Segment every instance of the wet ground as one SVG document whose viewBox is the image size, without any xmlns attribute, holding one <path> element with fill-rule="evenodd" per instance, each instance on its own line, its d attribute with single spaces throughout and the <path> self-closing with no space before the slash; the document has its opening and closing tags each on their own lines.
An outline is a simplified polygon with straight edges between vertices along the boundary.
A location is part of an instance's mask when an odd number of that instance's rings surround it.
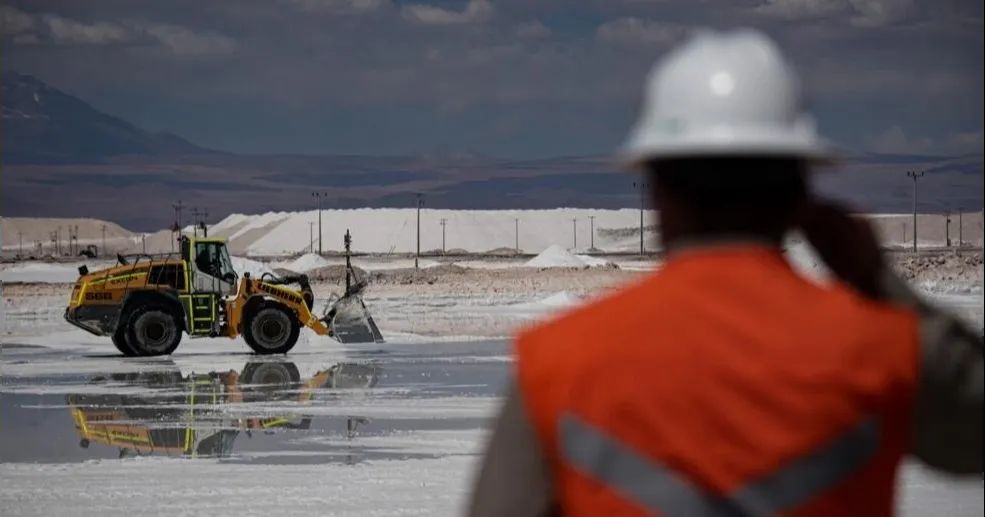
<svg viewBox="0 0 985 517">
<path fill-rule="evenodd" d="M 441 455 L 411 447 L 408 451 L 387 442 L 386 437 L 406 437 L 417 431 L 459 433 L 478 430 L 490 414 L 507 373 L 506 342 L 473 341 L 464 343 L 404 344 L 397 348 L 367 348 L 338 353 L 306 353 L 268 359 L 242 354 L 200 354 L 172 359 L 125 359 L 101 353 L 71 353 L 32 346 L 5 345 L 2 356 L 3 380 L 0 408 L 4 417 L 0 432 L 0 457 L 6 462 L 69 462 L 137 456 L 219 458 L 223 461 L 274 464 L 337 462 L 353 463 L 370 459 L 401 459 Z"/>
<path fill-rule="evenodd" d="M 481 449 L 484 425 L 495 410 L 509 367 L 506 341 L 407 343 L 351 349 L 299 345 L 300 351 L 285 357 L 261 358 L 229 349 L 196 348 L 201 341 L 187 341 L 171 359 L 123 359 L 92 343 L 71 348 L 5 344 L 0 359 L 3 378 L 0 390 L 0 515 L 107 514 L 178 512 L 260 514 L 276 508 L 332 514 L 430 515 L 455 513 L 465 496 L 473 464 Z M 174 496 L 177 492 L 195 493 L 193 498 Z"/>
<path fill-rule="evenodd" d="M 0 357 L 3 379 L 0 395 L 0 474 L 0 515 L 172 513 L 257 515 L 277 512 L 346 515 L 414 515 L 457 514 L 464 502 L 490 417 L 509 372 L 508 343 L 502 340 L 453 342 L 412 342 L 344 350 L 308 346 L 286 357 L 263 358 L 191 342 L 170 359 L 123 359 L 94 343 L 72 348 L 6 344 Z M 984 505 L 981 479 L 959 480 L 940 477 L 911 463 L 901 472 L 902 515 L 982 515 Z"/>
</svg>

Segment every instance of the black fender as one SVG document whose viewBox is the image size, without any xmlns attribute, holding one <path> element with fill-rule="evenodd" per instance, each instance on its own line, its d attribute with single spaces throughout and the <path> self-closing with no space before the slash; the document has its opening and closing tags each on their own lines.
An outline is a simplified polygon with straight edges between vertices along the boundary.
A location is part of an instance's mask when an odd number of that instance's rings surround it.
<svg viewBox="0 0 985 517">
<path fill-rule="evenodd" d="M 180 331 L 188 332 L 185 310 L 176 290 L 170 289 L 157 289 L 153 290 L 138 290 L 127 293 L 124 297 L 117 327 L 125 322 L 129 317 L 131 312 L 137 307 L 155 304 L 159 304 L 167 307 L 175 318 Z"/>
</svg>

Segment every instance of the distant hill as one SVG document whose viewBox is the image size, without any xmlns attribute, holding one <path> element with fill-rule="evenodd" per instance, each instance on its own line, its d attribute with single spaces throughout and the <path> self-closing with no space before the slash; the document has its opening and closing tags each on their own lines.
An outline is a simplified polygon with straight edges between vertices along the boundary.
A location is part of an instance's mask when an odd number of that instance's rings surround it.
<svg viewBox="0 0 985 517">
<path fill-rule="evenodd" d="M 32 163 L 36 164 L 97 162 L 110 157 L 125 155 L 174 155 L 197 154 L 210 152 L 172 134 L 156 134 L 145 131 L 124 120 L 96 110 L 85 102 L 48 85 L 34 77 L 13 71 L 5 71 L 0 77 L 2 110 L 2 158 L 4 163 Z"/>
<path fill-rule="evenodd" d="M 28 75 L 5 71 L 2 77 L 2 188 L 0 192 L 0 215 L 7 217 L 93 217 L 115 221 L 135 230 L 150 231 L 170 226 L 175 219 L 172 203 L 181 199 L 186 207 L 207 210 L 212 223 L 231 213 L 254 213 L 307 210 L 317 205 L 312 192 L 323 193 L 323 208 L 414 207 L 421 192 L 425 208 L 469 209 L 638 208 L 641 194 L 634 187 L 637 176 L 619 171 L 608 156 L 579 156 L 521 160 L 458 154 L 410 156 L 315 155 L 241 155 L 207 150 L 172 134 L 154 134 L 99 110 Z M 847 156 L 835 166 L 837 173 L 817 173 L 816 182 L 821 193 L 844 200 L 861 212 L 907 212 L 911 209 L 912 183 L 904 174 L 908 169 L 928 172 L 920 181 L 919 212 L 980 210 L 983 198 L 983 155 L 951 156 L 897 155 L 863 153 Z"/>
</svg>

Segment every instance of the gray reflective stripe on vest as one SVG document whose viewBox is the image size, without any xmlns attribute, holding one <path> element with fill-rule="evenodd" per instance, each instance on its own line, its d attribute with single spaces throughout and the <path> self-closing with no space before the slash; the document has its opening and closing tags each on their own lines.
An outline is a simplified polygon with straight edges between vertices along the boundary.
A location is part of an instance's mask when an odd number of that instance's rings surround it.
<svg viewBox="0 0 985 517">
<path fill-rule="evenodd" d="M 562 458 L 578 470 L 646 509 L 668 516 L 756 516 L 771 515 L 808 502 L 817 494 L 842 480 L 871 458 L 879 448 L 880 423 L 872 418 L 865 419 L 842 435 L 761 478 L 756 479 L 726 495 L 712 494 L 693 484 L 684 476 L 655 461 L 640 454 L 591 425 L 570 414 L 563 414 L 559 421 L 559 433 Z"/>
</svg>

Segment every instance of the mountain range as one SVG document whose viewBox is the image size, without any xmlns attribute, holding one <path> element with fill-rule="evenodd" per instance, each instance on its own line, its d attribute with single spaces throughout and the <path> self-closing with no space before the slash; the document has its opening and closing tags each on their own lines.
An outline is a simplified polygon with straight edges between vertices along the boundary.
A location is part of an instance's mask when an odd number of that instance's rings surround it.
<svg viewBox="0 0 985 517">
<path fill-rule="evenodd" d="M 171 133 L 152 133 L 118 117 L 97 110 L 84 101 L 31 76 L 4 70 L 2 77 L 2 115 L 0 131 L 0 163 L 2 167 L 2 215 L 37 217 L 96 217 L 115 221 L 135 230 L 155 230 L 170 225 L 174 218 L 172 204 L 181 199 L 183 205 L 205 211 L 213 222 L 232 212 L 252 213 L 310 209 L 320 200 L 324 207 L 340 208 L 413 206 L 421 193 L 425 207 L 468 209 L 581 207 L 586 208 L 639 207 L 640 193 L 634 187 L 635 176 L 618 172 L 608 156 L 588 156 L 517 160 L 468 155 L 372 156 L 350 155 L 241 155 L 206 149 Z M 843 199 L 862 212 L 905 212 L 911 209 L 912 182 L 904 175 L 906 170 L 924 170 L 928 174 L 920 180 L 920 211 L 981 210 L 983 195 L 982 155 L 948 156 L 888 155 L 860 153 L 849 156 L 831 171 L 816 174 L 817 187 L 825 194 Z"/>
</svg>

